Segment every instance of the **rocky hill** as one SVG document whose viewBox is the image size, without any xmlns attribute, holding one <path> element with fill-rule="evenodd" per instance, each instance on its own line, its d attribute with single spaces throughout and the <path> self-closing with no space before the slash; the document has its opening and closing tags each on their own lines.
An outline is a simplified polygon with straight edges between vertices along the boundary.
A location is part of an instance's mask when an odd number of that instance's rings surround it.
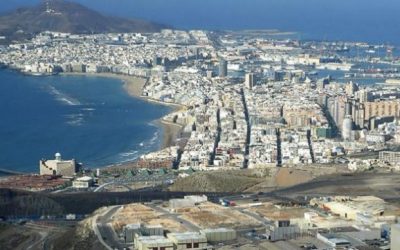
<svg viewBox="0 0 400 250">
<path fill-rule="evenodd" d="M 43 31 L 53 31 L 78 34 L 104 33 L 143 32 L 157 32 L 166 26 L 138 19 L 126 19 L 115 17 L 106 16 L 90 9 L 77 3 L 60 0 L 52 0 L 47 3 L 43 2 L 37 6 L 22 8 L 0 16 L 0 36 L 5 36 L 9 39 L 18 39 L 27 37 Z"/>
</svg>

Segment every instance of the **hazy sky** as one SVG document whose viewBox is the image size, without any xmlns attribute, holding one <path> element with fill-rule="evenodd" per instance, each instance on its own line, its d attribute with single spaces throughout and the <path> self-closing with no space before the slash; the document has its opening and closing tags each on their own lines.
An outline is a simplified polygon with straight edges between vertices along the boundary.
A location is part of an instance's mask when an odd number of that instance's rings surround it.
<svg viewBox="0 0 400 250">
<path fill-rule="evenodd" d="M 300 31 L 306 36 L 312 36 L 330 39 L 357 39 L 375 41 L 390 41 L 396 38 L 400 40 L 400 31 L 397 27 L 400 22 L 400 0 L 394 0 L 74 0 L 104 13 L 127 17 L 137 17 L 171 25 L 180 28 L 232 29 L 255 28 L 276 28 L 286 31 Z M 1 0 L 0 11 L 8 10 L 16 6 L 38 2 L 38 0 Z"/>
</svg>

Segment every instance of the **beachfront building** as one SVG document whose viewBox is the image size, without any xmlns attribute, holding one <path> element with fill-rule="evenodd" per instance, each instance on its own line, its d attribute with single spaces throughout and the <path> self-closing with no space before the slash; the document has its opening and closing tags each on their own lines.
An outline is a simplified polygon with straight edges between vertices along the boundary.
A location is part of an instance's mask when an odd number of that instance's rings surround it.
<svg viewBox="0 0 400 250">
<path fill-rule="evenodd" d="M 70 160 L 62 160 L 61 154 L 56 152 L 54 160 L 46 160 L 44 159 L 40 160 L 39 165 L 40 171 L 40 175 L 60 175 L 68 177 L 70 177 L 74 176 L 77 170 L 77 165 L 75 160 L 74 159 Z"/>
</svg>

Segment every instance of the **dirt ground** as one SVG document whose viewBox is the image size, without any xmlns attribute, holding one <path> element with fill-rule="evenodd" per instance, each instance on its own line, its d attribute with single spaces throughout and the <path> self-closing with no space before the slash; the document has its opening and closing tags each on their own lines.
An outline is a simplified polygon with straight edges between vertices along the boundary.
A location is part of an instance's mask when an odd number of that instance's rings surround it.
<svg viewBox="0 0 400 250">
<path fill-rule="evenodd" d="M 249 208 L 248 210 L 256 213 L 262 216 L 271 220 L 287 220 L 300 218 L 304 218 L 304 213 L 306 212 L 310 212 L 311 210 L 305 208 L 295 207 L 283 207 L 281 208 L 276 206 L 272 203 L 263 203 L 262 205 Z"/>
<path fill-rule="evenodd" d="M 207 202 L 192 208 L 187 208 L 176 211 L 181 214 L 184 219 L 196 225 L 201 228 L 218 228 L 222 227 L 235 228 L 245 228 L 251 226 L 257 226 L 261 225 L 258 221 L 242 213 L 231 208 L 222 207 L 222 206 L 208 202 Z"/>
<path fill-rule="evenodd" d="M 184 232 L 185 228 L 178 222 L 174 220 L 167 217 L 166 213 L 162 213 L 158 212 L 151 208 L 142 204 L 130 204 L 125 206 L 114 215 L 112 224 L 115 230 L 120 231 L 125 225 L 131 224 L 142 223 L 148 225 L 161 225 L 166 230 L 173 232 Z"/>
<path fill-rule="evenodd" d="M 51 239 L 59 236 L 63 234 L 67 229 L 65 228 L 39 225 L 34 223 L 27 223 L 23 225 L 13 225 L 2 223 L 0 225 L 0 249 L 4 250 L 11 249 L 13 250 L 26 249 L 29 247 L 34 250 L 37 249 L 43 249 L 43 244 L 46 239 Z"/>
</svg>

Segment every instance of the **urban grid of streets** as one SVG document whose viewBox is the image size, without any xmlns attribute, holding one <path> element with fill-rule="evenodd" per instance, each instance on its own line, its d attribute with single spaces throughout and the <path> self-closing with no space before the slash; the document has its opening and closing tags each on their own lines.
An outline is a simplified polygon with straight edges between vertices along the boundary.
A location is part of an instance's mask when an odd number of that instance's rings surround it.
<svg viewBox="0 0 400 250">
<path fill-rule="evenodd" d="M 116 34 L 76 35 L 48 32 L 40 34 L 29 43 L 15 44 L 1 50 L 0 63 L 28 74 L 50 74 L 59 72 L 110 73 L 145 77 L 149 79 L 141 94 L 151 100 L 182 105 L 180 110 L 166 116 L 164 120 L 184 126 L 184 133 L 188 135 L 187 141 L 181 151 L 175 146 L 145 156 L 146 160 L 179 160 L 179 168 L 200 170 L 250 168 L 332 163 L 346 160 L 336 156 L 386 149 L 387 145 L 398 140 L 398 129 L 395 118 L 400 114 L 397 84 L 378 87 L 353 83 L 350 79 L 370 78 L 384 82 L 399 76 L 396 70 L 391 47 L 373 46 L 363 43 L 346 43 L 306 42 L 270 39 L 268 32 L 228 32 L 184 31 L 164 30 L 160 33 L 150 34 Z M 371 162 L 360 162 L 356 160 L 353 168 L 370 167 Z M 381 69 L 370 70 L 375 65 L 383 65 Z M 333 79 L 329 74 L 339 77 Z"/>
<path fill-rule="evenodd" d="M 48 32 L 41 33 L 30 42 L 16 44 L 1 48 L 0 63 L 27 74 L 40 75 L 60 73 L 113 73 L 148 78 L 147 82 L 142 91 L 142 96 L 150 100 L 179 105 L 180 109 L 164 117 L 165 121 L 183 126 L 184 144 L 178 144 L 142 157 L 147 160 L 161 161 L 168 160 L 179 163 L 179 170 L 251 169 L 314 165 L 329 166 L 333 163 L 348 163 L 348 168 L 355 171 L 377 166 L 397 168 L 391 161 L 397 159 L 390 152 L 380 155 L 379 161 L 372 159 L 347 158 L 347 156 L 365 156 L 374 151 L 389 149 L 400 141 L 400 130 L 396 119 L 400 116 L 399 74 L 392 47 L 370 45 L 363 43 L 303 42 L 294 40 L 272 39 L 270 32 L 219 32 L 166 30 L 153 34 L 116 34 L 76 35 Z M 248 205 L 263 199 L 263 194 L 225 198 L 243 203 L 241 207 L 235 207 L 226 210 L 206 202 L 194 203 L 195 208 L 235 213 L 270 229 L 270 237 L 275 237 L 280 229 L 263 212 L 275 209 L 283 211 L 263 201 L 252 207 Z M 313 210 L 301 208 L 301 216 L 310 216 L 309 220 L 323 228 L 326 223 L 341 223 L 349 227 L 347 216 L 332 222 L 323 209 L 338 203 L 356 207 L 372 213 L 386 206 L 382 200 L 373 197 L 344 200 L 340 197 L 334 197 L 332 202 L 324 198 L 312 198 Z M 131 243 L 124 242 L 111 226 L 114 216 L 123 210 L 123 206 L 111 206 L 92 218 L 92 229 L 101 244 L 108 249 L 129 247 Z M 201 228 L 181 216 L 150 202 L 146 207 L 190 230 L 198 232 Z M 364 85 L 367 79 L 383 85 Z M 380 218 L 372 216 L 371 222 Z M 229 202 L 222 198 L 222 204 Z"/>
</svg>

